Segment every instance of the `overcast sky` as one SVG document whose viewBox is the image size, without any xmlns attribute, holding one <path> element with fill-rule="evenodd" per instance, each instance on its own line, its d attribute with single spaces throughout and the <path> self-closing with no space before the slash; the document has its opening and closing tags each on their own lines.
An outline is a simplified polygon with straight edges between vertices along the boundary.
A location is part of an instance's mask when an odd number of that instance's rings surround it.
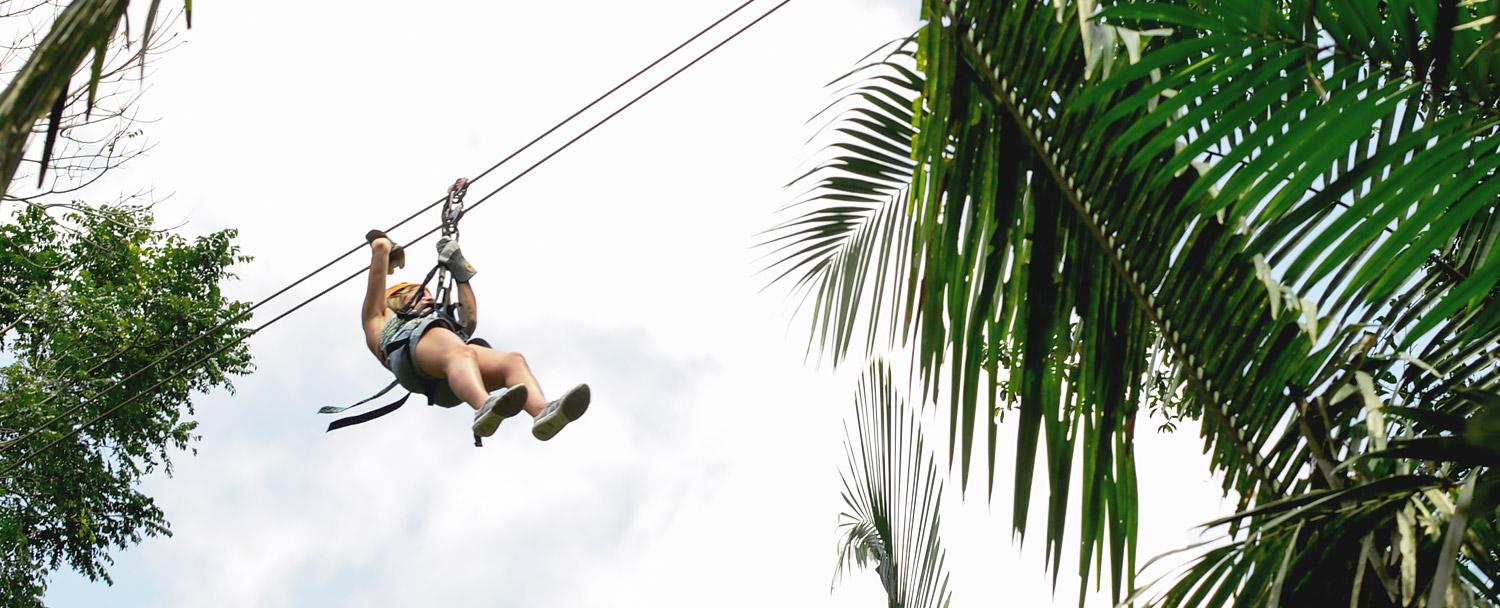
<svg viewBox="0 0 1500 608">
<path fill-rule="evenodd" d="M 502 349 L 523 352 L 552 398 L 579 381 L 592 384 L 595 407 L 550 443 L 537 443 L 520 420 L 507 421 L 482 450 L 470 445 L 468 413 L 411 405 L 375 423 L 324 435 L 318 406 L 347 404 L 386 384 L 388 375 L 363 347 L 358 316 L 362 282 L 348 284 L 252 339 L 258 372 L 237 382 L 238 392 L 198 397 L 199 452 L 178 457 L 175 475 L 147 481 L 176 531 L 118 554 L 113 588 L 60 573 L 47 598 L 56 606 L 878 606 L 885 602 L 874 572 L 855 574 L 829 593 L 834 566 L 843 418 L 852 411 L 854 375 L 805 365 L 806 332 L 781 289 L 765 290 L 752 244 L 792 193 L 781 188 L 813 157 L 806 120 L 832 99 L 823 85 L 875 47 L 916 28 L 916 0 L 797 0 L 466 217 L 462 233 L 482 311 L 480 334 Z M 238 299 L 256 300 L 442 194 L 455 177 L 475 174 L 736 4 L 738 0 L 618 2 L 198 2 L 186 44 L 158 61 L 141 112 L 161 118 L 146 131 L 158 147 L 117 174 L 108 187 L 123 191 L 150 184 L 173 196 L 159 208 L 160 222 L 196 234 L 233 226 L 252 261 L 228 289 Z M 961 501 L 954 483 L 943 522 L 957 605 L 1052 606 L 1038 529 L 1024 548 L 1011 542 L 1007 493 L 991 506 L 978 494 Z M 1142 560 L 1198 538 L 1190 526 L 1224 512 L 1191 426 L 1172 436 L 1141 436 Z M 265 309 L 262 321 L 365 264 L 361 254 Z M 552 149 L 545 145 L 472 188 L 476 199 Z M 414 246 L 401 279 L 417 280 L 433 258 L 431 242 Z M 1055 606 L 1075 606 L 1073 567 L 1064 570 Z M 437 223 L 436 213 L 392 235 L 403 243 Z M 1008 466 L 996 485 L 1009 488 Z"/>
</svg>

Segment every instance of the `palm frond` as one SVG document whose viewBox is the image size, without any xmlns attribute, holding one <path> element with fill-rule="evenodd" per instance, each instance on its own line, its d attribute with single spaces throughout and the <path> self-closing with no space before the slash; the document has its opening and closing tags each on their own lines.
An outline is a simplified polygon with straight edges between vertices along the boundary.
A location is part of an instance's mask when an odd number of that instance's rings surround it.
<svg viewBox="0 0 1500 608">
<path fill-rule="evenodd" d="M 1192 606 L 1369 605 L 1426 606 L 1489 607 L 1500 605 L 1494 531 L 1500 516 L 1500 481 L 1493 476 L 1494 463 L 1500 460 L 1500 445 L 1487 429 L 1500 419 L 1500 411 L 1471 400 L 1466 410 L 1451 416 L 1433 416 L 1417 408 L 1387 411 L 1411 422 L 1396 425 L 1415 432 L 1457 429 L 1458 435 L 1443 435 L 1442 443 L 1420 439 L 1392 440 L 1387 448 L 1363 454 L 1339 466 L 1351 468 L 1373 459 L 1390 466 L 1364 472 L 1364 480 L 1345 487 L 1316 489 L 1208 523 L 1209 527 L 1240 524 L 1250 530 L 1244 538 L 1204 552 L 1183 574 L 1145 604 L 1167 608 Z"/>
<path fill-rule="evenodd" d="M 847 469 L 841 471 L 846 510 L 840 514 L 840 528 L 844 531 L 839 550 L 838 567 L 840 572 L 873 565 L 887 594 L 889 607 L 896 608 L 946 607 L 950 602 L 949 576 L 944 564 L 946 553 L 940 538 L 940 511 L 943 486 L 942 477 L 924 441 L 917 411 L 908 407 L 893 386 L 891 372 L 882 361 L 876 359 L 862 377 L 856 394 L 855 409 L 856 427 L 851 436 L 846 426 Z"/>
<path fill-rule="evenodd" d="M 1488 390 L 1500 380 L 1497 220 L 1495 87 L 1494 24 L 1474 2 L 1299 3 L 1214 0 L 1130 4 L 1094 14 L 1094 2 L 925 2 L 915 57 L 921 90 L 909 115 L 901 104 L 865 106 L 894 124 L 910 120 L 913 167 L 905 197 L 911 235 L 902 309 L 925 399 L 949 401 L 949 452 L 966 487 L 974 450 L 987 441 L 991 487 L 995 468 L 995 407 L 1019 409 L 1013 526 L 1024 535 L 1037 459 L 1045 463 L 1049 501 L 1045 528 L 1050 567 L 1059 568 L 1072 494 L 1082 494 L 1077 524 L 1081 583 L 1108 572 L 1116 598 L 1133 586 L 1136 509 L 1133 424 L 1149 377 L 1171 374 L 1175 414 L 1201 419 L 1206 452 L 1247 515 L 1223 522 L 1239 540 L 1213 551 L 1174 593 L 1180 605 L 1319 596 L 1290 570 L 1310 538 L 1353 538 L 1353 545 L 1329 539 L 1327 582 L 1359 597 L 1366 581 L 1386 590 L 1415 564 L 1451 564 L 1472 593 L 1494 551 L 1460 543 L 1454 559 L 1410 555 L 1410 532 L 1393 544 L 1361 529 L 1448 521 L 1409 514 L 1478 475 L 1479 462 L 1453 460 L 1446 470 L 1422 464 L 1413 449 L 1452 455 L 1452 440 L 1424 427 L 1463 416 L 1466 387 Z M 1289 520 L 1273 510 L 1420 474 L 1432 485 L 1395 492 L 1352 519 L 1328 519 L 1313 509 Z M 846 162 L 832 178 L 895 178 Z M 1482 535 L 1494 526 L 1483 516 L 1468 525 Z M 834 207 L 839 198 L 814 195 L 814 204 Z M 1272 522 L 1291 522 L 1272 540 Z"/>
<path fill-rule="evenodd" d="M 1386 311 L 1387 301 L 1431 271 L 1448 273 L 1451 282 L 1411 325 L 1395 328 L 1402 349 L 1445 329 L 1461 313 L 1479 313 L 1484 319 L 1465 328 L 1465 339 L 1482 339 L 1500 325 L 1500 250 L 1494 237 L 1499 225 L 1500 113 L 1494 94 L 1498 67 L 1491 28 L 1455 26 L 1494 22 L 1490 7 L 1481 3 L 1403 1 L 1374 4 L 1352 0 L 1285 5 L 1212 0 L 1200 2 L 1127 4 L 1104 13 L 1118 23 L 1186 28 L 1193 33 L 1150 53 L 1128 73 L 1119 74 L 1101 89 L 1140 85 L 1130 104 L 1143 104 L 1164 92 L 1172 95 L 1110 145 L 1121 151 L 1144 142 L 1147 154 L 1172 153 L 1172 159 L 1151 177 L 1153 185 L 1164 186 L 1182 169 L 1209 154 L 1210 166 L 1188 191 L 1189 198 L 1203 196 L 1204 212 L 1225 212 L 1230 222 L 1255 232 L 1250 251 L 1266 255 L 1293 291 L 1316 294 L 1320 308 L 1341 316 L 1359 313 L 1362 322 Z M 1154 71 L 1162 76 L 1148 85 L 1141 83 Z"/>
<path fill-rule="evenodd" d="M 1496 231 L 1500 134 L 1494 94 L 1493 33 L 1460 26 L 1494 22 L 1477 3 L 1387 2 L 1254 3 L 1226 1 L 1127 4 L 1104 12 L 1111 24 L 1176 28 L 1177 35 L 1095 89 L 1092 95 L 1129 95 L 1092 128 L 1097 134 L 1128 125 L 1107 143 L 1115 154 L 1133 154 L 1152 187 L 1166 187 L 1201 166 L 1184 196 L 1204 213 L 1216 213 L 1249 238 L 1245 253 L 1257 257 L 1268 288 L 1318 324 L 1309 326 L 1320 349 L 1305 363 L 1317 371 L 1283 387 L 1295 409 L 1284 418 L 1263 419 L 1261 428 L 1281 429 L 1265 455 L 1286 484 L 1288 501 L 1376 485 L 1420 469 L 1437 476 L 1450 511 L 1461 484 L 1481 478 L 1484 452 L 1451 435 L 1454 423 L 1473 415 L 1464 388 L 1496 386 L 1500 325 Z M 1440 510 L 1422 499 L 1440 494 L 1429 487 L 1397 492 L 1352 520 L 1348 504 L 1295 519 L 1301 537 L 1272 542 L 1279 520 L 1256 508 L 1226 522 L 1247 527 L 1249 539 L 1208 556 L 1165 597 L 1164 605 L 1197 605 L 1210 581 L 1231 592 L 1239 606 L 1282 600 L 1309 603 L 1375 601 L 1367 585 L 1380 585 L 1386 601 L 1410 606 L 1417 588 L 1415 564 L 1463 565 L 1459 571 L 1473 573 L 1486 552 L 1467 549 L 1436 555 L 1435 535 L 1417 553 L 1412 535 L 1359 534 L 1359 525 L 1411 528 L 1419 513 Z M 1300 562 L 1304 546 L 1337 547 L 1326 536 L 1336 533 L 1357 540 L 1321 562 Z M 1483 595 L 1484 586 L 1449 587 L 1446 574 L 1433 582 L 1433 593 L 1455 600 Z M 1153 172 L 1142 159 L 1171 156 Z M 1285 574 L 1315 572 L 1315 584 Z M 1460 537 L 1468 519 L 1454 517 Z M 1471 527 L 1488 529 L 1482 516 Z"/>
<path fill-rule="evenodd" d="M 1158 188 L 1143 177 L 1168 161 L 1167 155 L 1100 145 L 1119 137 L 1131 121 L 1118 121 L 1101 132 L 1094 127 L 1107 115 L 1120 114 L 1133 90 L 1093 91 L 1084 39 L 1076 5 L 1064 4 L 1060 11 L 1032 3 L 930 3 L 921 59 L 926 67 L 929 105 L 918 116 L 917 157 L 921 168 L 912 190 L 920 229 L 936 233 L 923 239 L 930 267 L 953 271 L 926 273 L 924 302 L 921 363 L 930 381 L 947 369 L 959 452 L 969 454 L 980 415 L 977 353 L 992 344 L 1015 355 L 1006 399 L 1019 402 L 1020 422 L 1014 501 L 1017 532 L 1024 532 L 1038 442 L 1045 439 L 1050 495 L 1046 538 L 1054 566 L 1060 559 L 1074 455 L 1083 458 L 1080 574 L 1084 582 L 1107 549 L 1116 599 L 1134 565 L 1134 466 L 1129 447 L 1144 378 L 1161 371 L 1147 367 L 1154 348 L 1168 353 L 1184 388 L 1181 410 L 1200 417 L 1213 465 L 1247 504 L 1278 498 L 1286 491 L 1280 472 L 1296 465 L 1265 460 L 1276 426 L 1291 410 L 1283 388 L 1304 381 L 1313 353 L 1312 333 L 1293 315 L 1272 315 L 1272 296 L 1260 279 L 1244 236 L 1214 216 L 1205 216 L 1189 196 L 1192 170 Z M 1146 105 L 1126 111 L 1146 114 Z"/>
<path fill-rule="evenodd" d="M 34 124 L 44 116 L 48 117 L 40 161 L 39 182 L 43 180 L 61 126 L 64 108 L 73 101 L 86 100 L 86 107 L 92 108 L 111 41 L 126 16 L 130 0 L 75 0 L 59 12 L 50 29 L 0 94 L 0 194 L 6 192 L 19 166 Z M 145 58 L 151 47 L 152 30 L 158 18 L 159 0 L 151 0 L 145 20 L 139 53 L 144 71 Z M 94 56 L 85 83 L 86 95 L 70 95 L 70 89 L 77 91 L 73 82 L 74 74 L 91 52 Z M 184 6 L 191 28 L 191 0 L 186 0 Z"/>
<path fill-rule="evenodd" d="M 792 280 L 792 291 L 808 309 L 815 338 L 810 343 L 837 365 L 849 355 L 858 335 L 863 332 L 865 352 L 873 351 L 878 343 L 892 344 L 908 334 L 909 319 L 902 319 L 916 295 L 905 288 L 918 265 L 913 258 L 911 219 L 902 202 L 913 169 L 908 150 L 913 133 L 909 108 L 921 85 L 921 77 L 910 69 L 913 42 L 904 40 L 893 43 L 893 49 L 830 84 L 848 86 L 848 92 L 824 113 L 843 109 L 826 134 L 831 157 L 788 185 L 807 187 L 806 193 L 785 210 L 794 215 L 768 231 L 760 246 L 772 260 L 766 270 L 776 274 L 771 282 Z"/>
</svg>

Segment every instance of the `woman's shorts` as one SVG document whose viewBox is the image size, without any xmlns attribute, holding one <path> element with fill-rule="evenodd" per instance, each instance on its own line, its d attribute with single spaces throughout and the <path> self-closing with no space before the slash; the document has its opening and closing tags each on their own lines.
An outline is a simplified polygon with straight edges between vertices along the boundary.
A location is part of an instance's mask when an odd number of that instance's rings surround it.
<svg viewBox="0 0 1500 608">
<path fill-rule="evenodd" d="M 428 329 L 440 328 L 452 331 L 458 336 L 464 337 L 451 323 L 444 319 L 435 317 L 422 321 L 412 332 L 405 344 L 387 354 L 387 366 L 401 386 L 407 390 L 427 396 L 429 404 L 445 407 L 453 407 L 463 402 L 452 390 L 445 380 L 432 377 L 422 371 L 416 364 L 414 358 L 414 347 Z M 491 348 L 485 340 L 479 338 L 466 339 L 466 343 Z"/>
</svg>

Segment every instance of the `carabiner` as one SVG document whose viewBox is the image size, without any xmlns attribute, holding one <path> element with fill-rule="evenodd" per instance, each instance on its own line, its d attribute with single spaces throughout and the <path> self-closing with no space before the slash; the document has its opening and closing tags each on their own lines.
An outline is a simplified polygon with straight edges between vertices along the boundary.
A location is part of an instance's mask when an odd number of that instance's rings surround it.
<svg viewBox="0 0 1500 608">
<path fill-rule="evenodd" d="M 458 231 L 458 223 L 464 212 L 463 199 L 466 193 L 469 181 L 464 178 L 458 178 L 449 189 L 442 213 L 443 235 L 456 235 Z"/>
</svg>

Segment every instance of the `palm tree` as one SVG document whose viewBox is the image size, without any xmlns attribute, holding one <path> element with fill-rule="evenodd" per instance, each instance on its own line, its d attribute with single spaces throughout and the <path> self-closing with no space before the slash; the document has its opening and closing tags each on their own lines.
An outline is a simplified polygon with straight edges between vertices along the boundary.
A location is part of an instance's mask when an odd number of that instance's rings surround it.
<svg viewBox="0 0 1500 608">
<path fill-rule="evenodd" d="M 911 39 L 855 73 L 851 100 L 834 122 L 832 159 L 802 179 L 813 181 L 800 213 L 774 230 L 778 264 L 812 302 L 813 343 L 840 363 L 863 333 L 866 347 L 905 347 L 920 375 L 921 401 L 945 399 L 950 419 L 949 450 L 966 487 L 975 446 L 987 446 L 992 487 L 997 408 L 1016 408 L 1014 530 L 1026 533 L 1033 469 L 1042 450 L 1049 494 L 1045 531 L 1050 569 L 1059 570 L 1071 487 L 1078 485 L 1079 584 L 1108 575 L 1115 597 L 1163 605 L 1492 605 L 1500 601 L 1500 545 L 1496 541 L 1500 453 L 1500 228 L 1496 37 L 1500 24 L 1488 3 L 1447 0 L 1329 1 L 1185 0 L 1100 7 L 1088 0 L 925 1 L 922 26 Z M 1205 549 L 1183 575 L 1146 590 L 1136 586 L 1134 421 L 1155 397 L 1173 414 L 1198 419 L 1213 471 L 1240 509 L 1220 521 L 1226 541 Z M 1170 390 L 1145 390 L 1165 376 Z"/>
</svg>

